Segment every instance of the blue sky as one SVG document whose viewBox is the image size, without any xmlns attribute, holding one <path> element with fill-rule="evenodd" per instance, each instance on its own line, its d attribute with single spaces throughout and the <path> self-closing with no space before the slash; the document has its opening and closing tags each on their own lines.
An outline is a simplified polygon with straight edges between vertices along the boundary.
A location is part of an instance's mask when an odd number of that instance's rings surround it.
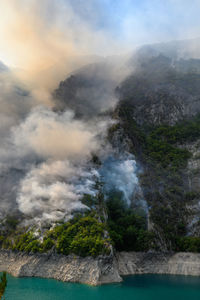
<svg viewBox="0 0 200 300">
<path fill-rule="evenodd" d="M 192 38 L 200 35 L 200 0 L 128 0 L 63 0 L 72 6 L 76 14 L 87 23 L 96 30 L 100 30 L 105 31 L 123 42 L 140 44 L 149 42 L 153 42 L 174 39 Z"/>
</svg>

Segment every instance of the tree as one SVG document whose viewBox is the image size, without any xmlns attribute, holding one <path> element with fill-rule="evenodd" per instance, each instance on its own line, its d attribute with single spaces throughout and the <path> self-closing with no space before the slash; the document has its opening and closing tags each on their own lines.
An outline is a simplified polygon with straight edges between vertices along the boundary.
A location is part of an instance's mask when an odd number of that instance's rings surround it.
<svg viewBox="0 0 200 300">
<path fill-rule="evenodd" d="M 6 272 L 3 272 L 2 276 L 0 278 L 1 279 L 0 284 L 0 299 L 3 299 L 3 296 L 7 285 L 7 281 Z"/>
</svg>

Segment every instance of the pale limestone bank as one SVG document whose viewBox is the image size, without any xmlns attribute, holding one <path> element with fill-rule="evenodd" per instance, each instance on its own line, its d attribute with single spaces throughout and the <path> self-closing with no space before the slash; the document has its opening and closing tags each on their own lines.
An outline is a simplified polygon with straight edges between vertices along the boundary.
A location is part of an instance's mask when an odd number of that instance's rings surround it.
<svg viewBox="0 0 200 300">
<path fill-rule="evenodd" d="M 116 258 L 118 271 L 121 276 L 127 275 L 138 274 L 162 274 L 185 275 L 200 276 L 200 253 L 154 253 L 126 252 L 120 252 L 122 253 L 117 253 Z"/>
<path fill-rule="evenodd" d="M 118 282 L 122 281 L 117 268 L 116 264 L 111 257 L 101 257 L 95 258 L 89 257 L 83 258 L 72 255 L 66 256 L 62 255 L 50 254 L 27 254 L 18 252 L 14 252 L 3 250 L 0 253 L 0 271 L 6 271 L 12 275 L 18 277 L 34 277 L 51 278 L 63 281 L 84 283 L 92 285 L 97 285 L 101 284 L 114 282 Z"/>
<path fill-rule="evenodd" d="M 137 274 L 163 274 L 186 275 L 200 276 L 200 254 L 188 253 L 147 253 L 125 252 L 117 253 L 115 258 L 110 257 L 106 257 L 90 258 L 92 257 L 82 258 L 71 255 L 66 256 L 51 254 L 34 254 L 16 253 L 8 251 L 0 251 L 0 271 L 6 271 L 14 276 L 21 277 L 34 277 L 51 278 L 63 281 L 72 282 L 77 282 L 95 285 L 108 283 L 121 282 L 122 280 L 121 276 Z"/>
</svg>

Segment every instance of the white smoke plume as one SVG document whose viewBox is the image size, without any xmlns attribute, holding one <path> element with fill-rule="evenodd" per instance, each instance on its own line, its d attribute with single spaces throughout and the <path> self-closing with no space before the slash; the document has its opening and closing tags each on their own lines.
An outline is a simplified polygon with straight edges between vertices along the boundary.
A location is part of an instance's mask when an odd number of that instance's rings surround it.
<svg viewBox="0 0 200 300">
<path fill-rule="evenodd" d="M 34 166 L 21 182 L 18 195 L 17 202 L 21 211 L 33 219 L 34 223 L 42 222 L 46 221 L 50 222 L 62 219 L 67 220 L 71 215 L 74 210 L 81 210 L 87 208 L 80 201 L 81 196 L 86 193 L 91 194 L 95 193 L 94 188 L 96 175 L 94 171 L 90 170 L 90 172 L 85 171 L 82 167 L 71 164 L 69 161 L 49 161 L 44 163 L 43 163 L 36 167 Z"/>
</svg>

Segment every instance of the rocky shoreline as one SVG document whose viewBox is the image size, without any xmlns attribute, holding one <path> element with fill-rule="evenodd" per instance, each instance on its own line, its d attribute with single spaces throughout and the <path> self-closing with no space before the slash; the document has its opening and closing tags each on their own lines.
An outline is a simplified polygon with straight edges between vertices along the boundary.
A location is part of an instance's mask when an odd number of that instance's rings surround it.
<svg viewBox="0 0 200 300">
<path fill-rule="evenodd" d="M 51 278 L 68 282 L 76 282 L 95 285 L 118 282 L 123 281 L 121 276 L 139 274 L 164 274 L 185 275 L 200 276 L 200 254 L 190 253 L 167 253 L 149 252 L 145 253 L 137 252 L 124 252 L 116 253 L 115 257 L 100 257 L 94 258 L 90 257 L 82 258 L 73 255 L 67 256 L 52 254 L 31 254 L 1 250 L 0 253 L 0 271 L 6 271 L 12 275 L 18 277 L 34 277 Z"/>
</svg>

